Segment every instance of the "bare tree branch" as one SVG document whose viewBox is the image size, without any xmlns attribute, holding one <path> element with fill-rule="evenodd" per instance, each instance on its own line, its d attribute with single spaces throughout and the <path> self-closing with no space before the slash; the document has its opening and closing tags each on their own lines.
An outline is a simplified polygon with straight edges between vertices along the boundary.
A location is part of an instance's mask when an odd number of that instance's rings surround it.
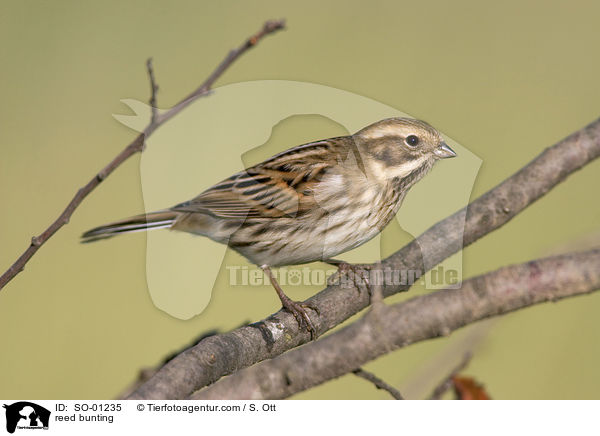
<svg viewBox="0 0 600 436">
<path fill-rule="evenodd" d="M 176 115 L 198 98 L 206 95 L 210 92 L 213 85 L 220 76 L 243 54 L 258 43 L 264 37 L 279 30 L 284 29 L 285 25 L 285 20 L 271 20 L 264 23 L 262 30 L 251 36 L 239 47 L 230 51 L 219 65 L 207 79 L 197 88 L 168 111 L 157 115 L 155 123 L 148 126 L 144 132 L 148 135 L 153 132 L 156 128 Z"/>
<path fill-rule="evenodd" d="M 208 94 L 216 80 L 245 52 L 255 45 L 265 36 L 284 28 L 284 20 L 266 21 L 260 31 L 250 37 L 239 47 L 231 51 L 206 80 L 195 90 L 168 111 L 160 113 L 153 109 L 151 121 L 147 127 L 120 153 L 107 165 L 92 178 L 86 185 L 79 189 L 67 206 L 55 221 L 44 231 L 40 235 L 32 237 L 30 245 L 5 273 L 0 277 L 0 290 L 18 274 L 22 271 L 27 263 L 45 242 L 67 223 L 75 210 L 87 196 L 91 192 L 118 167 L 131 156 L 143 150 L 145 139 L 151 135 L 157 128 L 173 117 L 198 98 Z M 147 65 L 152 88 L 151 103 L 155 102 L 157 86 L 154 79 L 151 61 Z"/>
<path fill-rule="evenodd" d="M 399 400 L 405 400 L 399 390 L 388 384 L 384 381 L 373 374 L 360 368 L 359 369 L 353 370 L 352 373 L 374 384 L 377 389 L 381 389 L 387 391 L 394 399 Z"/>
<path fill-rule="evenodd" d="M 318 341 L 238 372 L 192 395 L 191 399 L 279 399 L 284 398 L 350 372 L 355 368 L 388 352 L 424 340 L 446 335 L 459 328 L 482 319 L 503 314 L 544 302 L 581 295 L 600 289 L 600 249 L 562 255 L 506 267 L 465 281 L 460 289 L 444 290 L 379 309 L 376 317 L 367 315 L 353 324 Z"/>
<path fill-rule="evenodd" d="M 148 58 L 146 64 L 150 84 L 151 88 L 151 95 L 149 100 L 149 104 L 151 108 L 151 118 L 150 123 L 151 125 L 156 123 L 156 118 L 158 113 L 156 96 L 159 89 L 158 85 L 155 78 L 153 66 L 153 62 L 152 58 Z"/>
<path fill-rule="evenodd" d="M 599 119 L 547 149 L 522 169 L 464 208 L 431 227 L 415 240 L 383 261 L 380 268 L 404 271 L 417 270 L 423 273 L 462 248 L 503 225 L 562 181 L 569 175 L 600 156 L 600 123 Z M 133 399 L 167 399 L 186 398 L 194 391 L 210 384 L 222 377 L 266 359 L 275 357 L 310 340 L 310 334 L 303 329 L 299 331 L 294 316 L 285 311 L 280 311 L 261 322 L 206 339 L 171 361 L 129 397 Z M 312 320 L 320 334 L 334 327 L 369 305 L 369 294 L 356 289 L 332 285 L 309 299 L 310 304 L 319 308 L 321 314 L 312 316 Z M 384 297 L 409 289 L 410 284 L 402 285 L 385 283 L 382 289 Z M 425 266 L 423 253 L 427 253 Z"/>
<path fill-rule="evenodd" d="M 451 371 L 449 375 L 442 380 L 434 389 L 432 393 L 429 398 L 431 400 L 439 400 L 448 390 L 452 388 L 452 381 L 453 377 L 459 373 L 464 370 L 471 360 L 472 356 L 471 352 L 467 352 L 464 356 L 461 362 Z"/>
<path fill-rule="evenodd" d="M 125 398 L 137 389 L 141 385 L 149 379 L 166 363 L 187 349 L 195 345 L 207 337 L 217 334 L 219 330 L 210 330 L 203 333 L 196 338 L 189 344 L 174 352 L 167 355 L 159 365 L 155 367 L 149 367 L 140 369 L 136 380 L 129 386 L 125 388 L 118 398 Z"/>
</svg>

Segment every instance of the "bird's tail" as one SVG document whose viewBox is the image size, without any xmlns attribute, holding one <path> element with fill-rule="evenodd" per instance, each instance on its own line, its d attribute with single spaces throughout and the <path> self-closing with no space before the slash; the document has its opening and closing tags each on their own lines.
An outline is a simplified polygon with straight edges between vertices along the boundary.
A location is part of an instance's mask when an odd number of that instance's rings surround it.
<svg viewBox="0 0 600 436">
<path fill-rule="evenodd" d="M 143 231 L 150 229 L 163 228 L 168 228 L 172 226 L 177 217 L 177 213 L 169 210 L 164 210 L 135 216 L 94 228 L 84 233 L 81 237 L 83 242 L 85 243 L 108 238 L 124 233 Z"/>
</svg>

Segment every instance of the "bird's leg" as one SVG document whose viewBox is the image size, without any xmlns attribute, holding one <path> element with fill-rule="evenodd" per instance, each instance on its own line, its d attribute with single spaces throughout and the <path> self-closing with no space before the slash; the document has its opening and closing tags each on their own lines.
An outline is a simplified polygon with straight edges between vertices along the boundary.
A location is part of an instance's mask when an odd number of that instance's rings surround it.
<svg viewBox="0 0 600 436">
<path fill-rule="evenodd" d="M 300 327 L 305 324 L 307 329 L 310 332 L 312 341 L 317 338 L 317 331 L 308 314 L 305 308 L 310 308 L 319 314 L 318 308 L 313 305 L 294 301 L 289 298 L 283 291 L 272 273 L 271 268 L 267 265 L 262 265 L 261 269 L 266 273 L 280 300 L 284 309 L 285 309 L 294 315 Z"/>
<path fill-rule="evenodd" d="M 361 288 L 365 287 L 370 292 L 370 284 L 369 280 L 370 272 L 370 265 L 362 264 L 352 264 L 336 259 L 327 259 L 322 262 L 338 267 L 338 271 L 329 277 L 328 284 L 335 284 L 341 281 L 342 276 L 346 276 L 353 281 L 357 290 L 361 293 Z"/>
</svg>

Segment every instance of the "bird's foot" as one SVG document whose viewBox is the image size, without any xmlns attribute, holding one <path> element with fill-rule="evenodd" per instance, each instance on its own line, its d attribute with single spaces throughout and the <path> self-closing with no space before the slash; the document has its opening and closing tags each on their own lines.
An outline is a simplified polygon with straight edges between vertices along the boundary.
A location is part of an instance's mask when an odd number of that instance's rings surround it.
<svg viewBox="0 0 600 436">
<path fill-rule="evenodd" d="M 346 262 L 335 260 L 328 260 L 327 263 L 338 267 L 338 270 L 328 278 L 328 285 L 338 285 L 344 288 L 356 288 L 360 294 L 363 289 L 367 289 L 370 293 L 370 277 L 371 265 L 365 264 L 350 264 Z"/>
<path fill-rule="evenodd" d="M 318 335 L 315 327 L 306 310 L 307 308 L 315 311 L 319 316 L 320 314 L 319 309 L 315 306 L 309 303 L 302 303 L 291 300 L 283 291 L 272 273 L 271 268 L 267 265 L 262 265 L 261 269 L 266 273 L 270 280 L 272 285 L 277 293 L 284 309 L 293 314 L 297 321 L 300 329 L 305 325 L 311 336 L 311 340 L 316 340 Z"/>
<path fill-rule="evenodd" d="M 310 309 L 314 311 L 319 315 L 320 315 L 319 309 L 315 306 L 309 303 L 296 302 L 288 298 L 281 300 L 283 308 L 295 316 L 300 328 L 306 327 L 309 332 L 311 336 L 311 340 L 316 340 L 317 336 L 318 336 L 316 327 L 314 325 L 306 309 Z"/>
</svg>

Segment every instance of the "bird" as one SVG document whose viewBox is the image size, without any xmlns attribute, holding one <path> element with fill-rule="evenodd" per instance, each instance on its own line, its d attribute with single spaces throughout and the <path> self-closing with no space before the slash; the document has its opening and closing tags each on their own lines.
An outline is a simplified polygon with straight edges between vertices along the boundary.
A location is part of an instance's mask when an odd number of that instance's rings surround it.
<svg viewBox="0 0 600 436">
<path fill-rule="evenodd" d="M 396 215 L 409 189 L 429 172 L 437 161 L 457 156 L 438 131 L 425 121 L 403 117 L 393 117 L 374 122 L 351 135 L 320 140 L 292 147 L 229 177 L 207 189 L 194 198 L 166 209 L 142 214 L 91 229 L 82 235 L 82 242 L 90 242 L 132 232 L 163 228 L 200 235 L 227 245 L 264 271 L 277 293 L 283 307 L 294 315 L 301 328 L 304 324 L 314 340 L 318 334 L 306 309 L 318 311 L 316 307 L 292 300 L 285 294 L 272 273 L 271 268 L 322 261 L 339 266 L 344 263 L 333 258 L 374 238 Z"/>
</svg>

